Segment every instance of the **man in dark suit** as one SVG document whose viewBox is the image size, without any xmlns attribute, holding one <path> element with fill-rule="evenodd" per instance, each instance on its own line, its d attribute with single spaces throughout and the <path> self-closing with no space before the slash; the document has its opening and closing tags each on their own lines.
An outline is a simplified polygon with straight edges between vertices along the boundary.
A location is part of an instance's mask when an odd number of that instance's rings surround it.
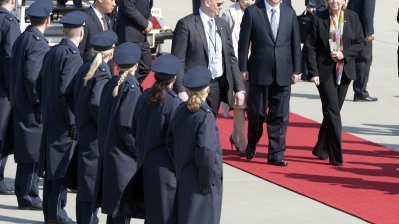
<svg viewBox="0 0 399 224">
<path fill-rule="evenodd" d="M 12 47 L 15 41 L 20 34 L 21 33 L 18 20 L 11 12 L 15 6 L 15 0 L 0 0 L 0 75 L 0 194 L 6 194 L 4 195 L 14 194 L 14 191 L 12 187 L 8 186 L 4 183 L 4 170 L 7 160 L 7 153 L 6 146 L 4 143 L 8 136 L 12 131 L 12 109 L 9 97 L 9 78 L 11 74 L 10 68 L 12 55 Z"/>
<path fill-rule="evenodd" d="M 144 0 L 140 1 L 132 0 L 118 0 L 118 4 L 119 8 L 118 13 L 116 29 L 116 33 L 118 34 L 118 38 L 119 44 L 126 42 L 132 42 L 138 44 L 141 48 L 141 58 L 139 68 L 136 72 L 135 75 L 140 84 L 142 83 L 150 72 L 152 60 L 151 55 L 151 50 L 147 38 L 148 33 L 152 30 L 151 13 L 151 9 L 153 5 L 153 0 Z"/>
<path fill-rule="evenodd" d="M 111 13 L 116 5 L 114 0 L 95 0 L 94 3 L 84 12 L 89 16 L 85 23 L 84 32 L 84 36 L 82 41 L 79 45 L 79 49 L 83 57 L 83 62 L 87 62 L 91 56 L 90 57 L 90 52 L 91 48 L 89 44 L 89 41 L 93 35 L 99 32 L 106 30 L 113 30 L 113 26 L 112 22 L 110 18 L 107 14 Z"/>
<path fill-rule="evenodd" d="M 177 75 L 176 81 L 174 87 L 180 98 L 185 102 L 188 98 L 186 90 L 182 84 L 183 77 L 187 70 L 196 65 L 202 65 L 207 67 L 211 70 L 213 79 L 210 85 L 210 93 L 207 98 L 207 102 L 216 117 L 221 100 L 226 103 L 233 102 L 232 98 L 235 91 L 235 104 L 243 105 L 244 100 L 245 88 L 239 70 L 237 61 L 231 41 L 230 30 L 227 22 L 218 16 L 223 4 L 223 0 L 201 0 L 200 10 L 193 14 L 187 16 L 178 21 L 174 32 L 172 46 L 172 53 L 181 60 L 182 68 Z"/>
<path fill-rule="evenodd" d="M 268 163 L 273 165 L 286 166 L 287 164 L 283 159 L 286 146 L 285 141 L 289 115 L 289 103 L 291 91 L 291 84 L 296 83 L 299 77 L 301 61 L 301 54 L 299 30 L 295 12 L 290 8 L 285 5 L 280 4 L 280 0 L 261 0 L 247 8 L 244 14 L 241 26 L 238 53 L 239 51 L 239 64 L 243 77 L 248 78 L 250 84 L 247 104 L 248 110 L 248 144 L 246 150 L 246 155 L 247 159 L 252 159 L 256 151 L 256 146 L 263 133 L 263 122 L 267 122 L 269 144 Z M 249 61 L 247 57 L 250 43 L 252 45 Z"/>
<path fill-rule="evenodd" d="M 350 0 L 347 6 L 347 8 L 357 13 L 360 20 L 365 38 L 365 43 L 362 50 L 360 54 L 356 59 L 356 79 L 353 83 L 354 97 L 355 102 L 363 101 L 368 102 L 377 101 L 377 98 L 370 96 L 367 90 L 367 85 L 369 77 L 370 69 L 372 61 L 372 42 L 374 39 L 374 20 L 375 4 L 375 0 Z"/>
</svg>

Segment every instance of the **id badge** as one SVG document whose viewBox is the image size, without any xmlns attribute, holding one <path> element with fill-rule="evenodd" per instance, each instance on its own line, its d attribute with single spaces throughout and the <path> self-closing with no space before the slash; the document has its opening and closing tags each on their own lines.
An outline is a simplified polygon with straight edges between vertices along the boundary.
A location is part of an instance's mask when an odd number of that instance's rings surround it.
<svg viewBox="0 0 399 224">
<path fill-rule="evenodd" d="M 212 64 L 219 64 L 221 61 L 221 57 L 217 55 L 216 56 L 212 56 Z"/>
</svg>

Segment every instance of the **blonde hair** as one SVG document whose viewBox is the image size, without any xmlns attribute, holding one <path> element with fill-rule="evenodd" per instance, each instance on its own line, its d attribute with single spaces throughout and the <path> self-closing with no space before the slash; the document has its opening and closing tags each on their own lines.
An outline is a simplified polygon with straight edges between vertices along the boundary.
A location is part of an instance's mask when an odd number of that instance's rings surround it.
<svg viewBox="0 0 399 224">
<path fill-rule="evenodd" d="M 202 98 L 206 98 L 209 93 L 210 89 L 210 87 L 208 86 L 198 91 L 195 91 L 187 90 L 188 96 L 189 94 L 189 100 L 188 98 L 187 105 L 188 109 L 192 112 L 197 112 L 201 109 L 200 108 L 202 101 L 203 103 Z"/>
<path fill-rule="evenodd" d="M 115 98 L 118 95 L 120 86 L 124 81 L 129 74 L 133 74 L 136 70 L 138 66 L 136 63 L 133 67 L 129 68 L 120 68 L 118 65 L 118 68 L 119 72 L 123 72 L 119 79 L 117 84 L 113 90 L 112 94 Z"/>
<path fill-rule="evenodd" d="M 345 10 L 349 1 L 350 0 L 344 0 L 345 2 L 342 7 L 342 10 Z M 324 0 L 326 7 L 328 10 L 330 8 L 328 2 L 328 0 Z"/>
<path fill-rule="evenodd" d="M 94 51 L 95 55 L 96 54 L 88 72 L 84 78 L 84 86 L 86 86 L 88 81 L 90 81 L 93 77 L 97 69 L 102 62 L 102 61 L 113 57 L 114 50 L 112 47 L 111 49 L 103 51 Z M 112 67 L 111 69 L 113 69 Z"/>
</svg>

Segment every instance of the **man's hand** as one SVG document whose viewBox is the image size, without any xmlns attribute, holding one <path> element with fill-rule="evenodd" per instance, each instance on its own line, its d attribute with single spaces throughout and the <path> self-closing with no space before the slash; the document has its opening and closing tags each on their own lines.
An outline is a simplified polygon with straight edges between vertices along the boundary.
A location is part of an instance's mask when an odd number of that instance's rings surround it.
<svg viewBox="0 0 399 224">
<path fill-rule="evenodd" d="M 367 43 L 373 40 L 374 40 L 374 34 L 366 36 L 365 41 Z"/>
<path fill-rule="evenodd" d="M 186 102 L 188 99 L 189 98 L 187 92 L 180 92 L 179 94 L 178 92 L 178 97 L 184 102 Z"/>
<path fill-rule="evenodd" d="M 35 119 L 38 124 L 41 124 L 42 122 L 42 113 L 41 104 L 39 103 L 35 103 L 34 106 L 34 113 Z"/>
<path fill-rule="evenodd" d="M 316 8 L 314 7 L 312 7 L 306 6 L 306 11 L 309 13 L 314 14 L 316 12 Z"/>
<path fill-rule="evenodd" d="M 336 62 L 341 60 L 344 59 L 344 56 L 342 52 L 340 51 L 336 52 L 331 52 L 331 59 L 335 61 Z"/>
<path fill-rule="evenodd" d="M 248 71 L 244 71 L 242 72 L 241 73 L 242 77 L 244 81 L 247 81 L 248 79 Z"/>
<path fill-rule="evenodd" d="M 311 80 L 314 84 L 315 82 L 316 87 L 317 86 L 321 83 L 320 82 L 319 76 L 315 76 L 311 78 Z"/>
<path fill-rule="evenodd" d="M 200 184 L 199 189 L 201 194 L 206 195 L 210 193 L 211 191 L 211 185 L 206 185 Z"/>
<path fill-rule="evenodd" d="M 143 33 L 147 33 L 147 34 L 152 30 L 153 26 L 153 25 L 151 21 L 148 21 L 149 23 L 145 30 L 144 29 Z"/>
<path fill-rule="evenodd" d="M 294 84 L 298 82 L 299 78 L 299 74 L 297 73 L 293 73 L 291 83 Z"/>
<path fill-rule="evenodd" d="M 239 91 L 241 92 L 236 92 L 234 96 L 235 98 L 234 104 L 240 106 L 242 106 L 244 104 L 245 100 L 245 96 L 244 92 L 243 92 Z"/>
<path fill-rule="evenodd" d="M 70 125 L 69 124 L 68 135 L 72 140 L 77 140 L 77 134 L 76 125 L 74 124 Z"/>
</svg>

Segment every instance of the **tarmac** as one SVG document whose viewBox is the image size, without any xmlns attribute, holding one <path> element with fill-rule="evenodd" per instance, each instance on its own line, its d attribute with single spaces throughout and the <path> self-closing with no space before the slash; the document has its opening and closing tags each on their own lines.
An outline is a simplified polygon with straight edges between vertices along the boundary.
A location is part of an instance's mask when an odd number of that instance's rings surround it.
<svg viewBox="0 0 399 224">
<path fill-rule="evenodd" d="M 399 81 L 396 61 L 398 44 L 397 39 L 399 25 L 395 22 L 398 4 L 397 0 L 376 1 L 376 11 L 374 19 L 375 35 L 373 54 L 374 55 L 368 87 L 371 96 L 378 97 L 378 102 L 353 102 L 353 92 L 350 87 L 341 113 L 343 126 L 343 131 L 348 132 L 354 135 L 399 151 Z M 223 203 L 221 223 L 226 224 L 240 224 L 244 223 L 255 224 L 271 223 L 276 224 L 309 223 L 338 224 L 355 223 L 368 223 L 358 218 L 296 193 L 239 170 L 228 165 L 224 165 L 224 182 Z M 305 82 L 300 82 L 292 86 L 291 111 L 321 123 L 322 118 L 321 105 L 317 90 L 313 83 Z M 41 211 L 26 211 L 18 210 L 15 195 L 8 196 L 0 195 L 0 223 L 43 223 L 43 215 Z M 173 29 L 178 19 L 192 12 L 191 0 L 155 0 L 155 7 L 161 7 L 166 23 Z M 13 185 L 16 167 L 11 156 L 6 167 L 6 184 Z M 75 220 L 75 194 L 69 192 L 66 210 L 71 218 Z M 299 15 L 304 9 L 303 1 L 295 0 L 293 5 Z M 170 50 L 170 41 L 166 41 L 162 49 L 166 52 Z M 106 216 L 100 213 L 100 223 L 105 223 Z M 143 220 L 132 220 L 131 223 L 144 223 Z M 225 0 L 225 9 L 230 5 L 231 1 Z"/>
</svg>

